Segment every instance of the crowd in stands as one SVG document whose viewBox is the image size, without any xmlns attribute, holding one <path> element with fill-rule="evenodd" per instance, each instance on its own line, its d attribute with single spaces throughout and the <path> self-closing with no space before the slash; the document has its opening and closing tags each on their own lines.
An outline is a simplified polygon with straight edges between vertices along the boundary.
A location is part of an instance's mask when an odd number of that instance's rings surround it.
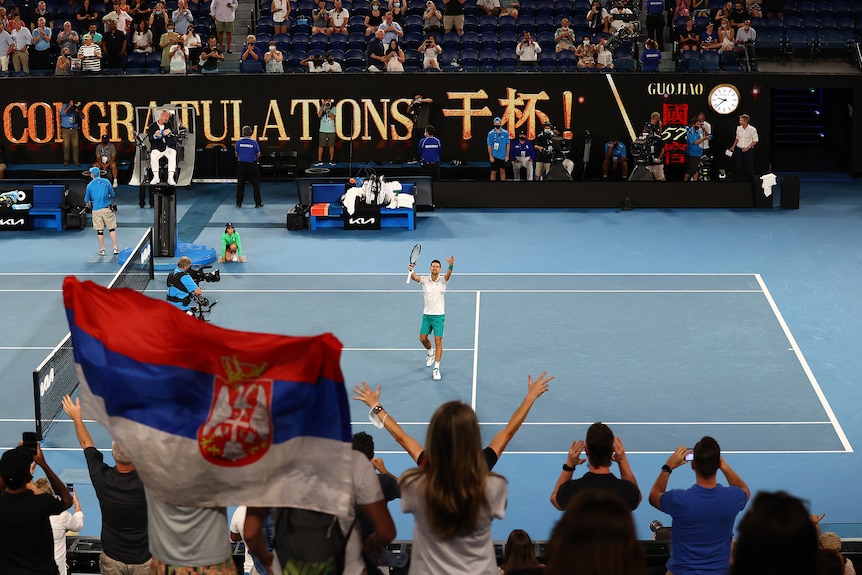
<svg viewBox="0 0 862 575">
<path fill-rule="evenodd" d="M 220 63 L 236 49 L 241 72 L 333 72 L 449 70 L 478 71 L 530 71 L 657 70 L 666 40 L 670 40 L 678 70 L 756 69 L 753 48 L 775 52 L 845 49 L 848 40 L 857 39 L 862 11 L 845 1 L 687 0 L 625 0 L 323 0 L 261 0 L 259 5 L 229 0 L 203 2 L 139 0 L 69 0 L 4 0 L 0 5 L 0 72 L 19 75 L 217 72 Z M 235 47 L 232 34 L 238 8 L 256 15 L 248 30 L 253 35 Z M 643 8 L 646 12 L 646 37 L 653 42 L 643 45 L 638 19 Z M 318 54 L 326 61 L 330 55 L 338 67 L 309 66 Z M 384 31 L 383 47 L 374 42 L 378 30 Z M 217 38 L 210 48 L 209 37 Z"/>
<path fill-rule="evenodd" d="M 642 492 L 629 464 L 622 440 L 604 423 L 591 424 L 584 439 L 574 440 L 550 496 L 552 506 L 564 512 L 552 531 L 543 565 L 528 533 L 517 528 L 510 533 L 499 566 L 491 535 L 491 523 L 504 518 L 509 495 L 507 481 L 493 469 L 537 400 L 547 392 L 553 377 L 544 372 L 537 378 L 528 377 L 527 393 L 504 428 L 483 448 L 477 416 L 471 407 L 457 400 L 444 403 L 432 415 L 424 445 L 406 433 L 381 403 L 381 386 L 355 385 L 353 398 L 369 407 L 372 424 L 389 433 L 417 464 L 397 477 L 375 456 L 373 435 L 363 432 L 353 435 L 351 492 L 353 502 L 347 515 L 335 517 L 343 543 L 325 550 L 326 561 L 312 567 L 303 556 L 310 551 L 293 547 L 307 534 L 321 528 L 299 520 L 299 510 L 238 507 L 229 525 L 225 508 L 176 506 L 157 499 L 138 475 L 134 464 L 115 441 L 112 450 L 115 467 L 105 464 L 84 423 L 81 402 L 64 396 L 62 405 L 74 425 L 102 511 L 101 573 L 199 574 L 236 574 L 229 541 L 246 541 L 245 574 L 284 572 L 366 574 L 381 573 L 379 566 L 404 564 L 406 555 L 396 557 L 385 547 L 397 534 L 386 503 L 400 498 L 402 511 L 414 516 L 413 544 L 409 559 L 410 573 L 534 575 L 645 575 L 644 551 L 636 535 L 631 512 L 641 504 Z M 717 440 L 706 435 L 691 448 L 677 447 L 661 468 L 647 495 L 650 505 L 672 517 L 670 556 L 666 570 L 677 575 L 704 573 L 736 575 L 854 575 L 852 563 L 841 555 L 841 539 L 834 533 L 819 533 L 821 516 L 810 516 L 801 500 L 784 492 L 759 492 L 750 503 L 750 489 L 722 455 Z M 40 447 L 23 445 L 4 453 L 0 462 L 0 536 L 17 544 L 0 548 L 0 572 L 9 575 L 65 575 L 66 530 L 81 529 L 84 517 L 79 502 L 48 465 Z M 673 473 L 684 466 L 692 469 L 694 484 L 687 488 L 668 488 Z M 584 464 L 588 471 L 575 479 L 576 468 Z M 46 477 L 32 481 L 37 465 Z M 746 511 L 733 538 L 734 525 L 746 506 Z M 75 504 L 74 516 L 65 510 Z"/>
</svg>

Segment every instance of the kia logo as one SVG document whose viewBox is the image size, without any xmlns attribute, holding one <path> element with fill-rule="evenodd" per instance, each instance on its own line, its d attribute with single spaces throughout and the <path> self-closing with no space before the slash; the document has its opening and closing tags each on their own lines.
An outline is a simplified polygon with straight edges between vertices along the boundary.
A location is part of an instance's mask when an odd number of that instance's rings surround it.
<svg viewBox="0 0 862 575">
<path fill-rule="evenodd" d="M 358 225 L 371 225 L 376 222 L 376 218 L 349 218 L 348 223 Z"/>
</svg>

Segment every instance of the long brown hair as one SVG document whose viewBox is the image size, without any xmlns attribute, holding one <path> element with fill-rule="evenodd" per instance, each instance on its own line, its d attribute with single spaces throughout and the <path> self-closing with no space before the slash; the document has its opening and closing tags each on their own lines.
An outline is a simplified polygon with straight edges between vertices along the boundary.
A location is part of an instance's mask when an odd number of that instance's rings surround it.
<svg viewBox="0 0 862 575">
<path fill-rule="evenodd" d="M 541 563 L 536 559 L 534 544 L 526 530 L 516 529 L 510 533 L 504 549 L 501 569 L 506 573 L 517 570 L 541 567 Z"/>
<path fill-rule="evenodd" d="M 486 480 L 490 473 L 483 454 L 477 417 L 471 407 L 459 401 L 451 401 L 440 406 L 433 415 L 428 428 L 426 442 L 425 465 L 405 472 L 400 482 L 406 487 L 420 479 L 424 479 L 424 502 L 431 532 L 442 539 L 471 533 L 476 529 L 480 512 L 491 509 L 486 494 Z"/>
<path fill-rule="evenodd" d="M 642 548 L 637 538 L 630 510 L 619 496 L 606 490 L 585 489 L 570 501 L 563 516 L 554 529 L 548 550 L 548 562 L 544 575 L 568 575 L 574 573 L 581 575 L 644 575 L 645 565 Z"/>
</svg>

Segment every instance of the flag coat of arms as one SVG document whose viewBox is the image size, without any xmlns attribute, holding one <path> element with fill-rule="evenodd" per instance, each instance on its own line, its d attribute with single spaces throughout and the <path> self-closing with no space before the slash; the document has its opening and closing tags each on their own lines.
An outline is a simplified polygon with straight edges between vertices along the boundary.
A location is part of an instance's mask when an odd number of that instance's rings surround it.
<svg viewBox="0 0 862 575">
<path fill-rule="evenodd" d="M 148 490 L 161 500 L 174 504 L 200 507 L 236 505 L 297 507 L 346 515 L 352 500 L 350 411 L 340 364 L 341 343 L 332 333 L 303 338 L 229 330 L 195 320 L 168 303 L 158 301 L 129 289 L 109 290 L 94 283 L 67 276 L 62 287 L 85 415 L 101 422 L 132 459 Z"/>
</svg>

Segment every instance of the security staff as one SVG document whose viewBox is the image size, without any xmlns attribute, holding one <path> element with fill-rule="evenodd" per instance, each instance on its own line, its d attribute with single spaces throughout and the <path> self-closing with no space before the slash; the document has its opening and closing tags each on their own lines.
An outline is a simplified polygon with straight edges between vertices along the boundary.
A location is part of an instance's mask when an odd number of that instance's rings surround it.
<svg viewBox="0 0 862 575">
<path fill-rule="evenodd" d="M 255 207 L 260 208 L 264 206 L 260 192 L 260 173 L 258 160 L 261 154 L 258 143 L 251 138 L 252 128 L 247 125 L 242 128 L 242 138 L 237 141 L 235 148 L 235 152 L 237 160 L 237 178 L 236 201 L 237 207 L 242 207 L 246 182 L 250 181 L 253 188 Z"/>
<path fill-rule="evenodd" d="M 433 180 L 439 180 L 440 169 L 439 167 L 440 163 L 441 143 L 439 139 L 434 136 L 435 130 L 434 125 L 426 125 L 424 132 L 424 137 L 419 141 L 419 146 L 420 161 L 423 169 L 423 173 L 431 174 Z"/>
<path fill-rule="evenodd" d="M 506 180 L 506 164 L 509 158 L 510 142 L 508 131 L 502 128 L 502 121 L 500 117 L 495 117 L 493 121 L 493 128 L 488 134 L 486 141 L 489 157 L 489 161 L 491 169 L 490 176 L 491 181 L 497 180 L 498 173 L 500 180 Z"/>
<path fill-rule="evenodd" d="M 191 303 L 193 295 L 201 296 L 203 293 L 188 273 L 192 263 L 190 257 L 184 256 L 178 260 L 176 269 L 168 274 L 166 283 L 167 287 L 167 301 L 182 310 L 190 313 Z"/>
<path fill-rule="evenodd" d="M 647 34 L 648 38 L 654 39 L 658 44 L 658 50 L 664 51 L 663 39 L 665 22 L 664 17 L 665 0 L 647 0 L 646 3 L 647 19 L 646 17 Z"/>
</svg>

